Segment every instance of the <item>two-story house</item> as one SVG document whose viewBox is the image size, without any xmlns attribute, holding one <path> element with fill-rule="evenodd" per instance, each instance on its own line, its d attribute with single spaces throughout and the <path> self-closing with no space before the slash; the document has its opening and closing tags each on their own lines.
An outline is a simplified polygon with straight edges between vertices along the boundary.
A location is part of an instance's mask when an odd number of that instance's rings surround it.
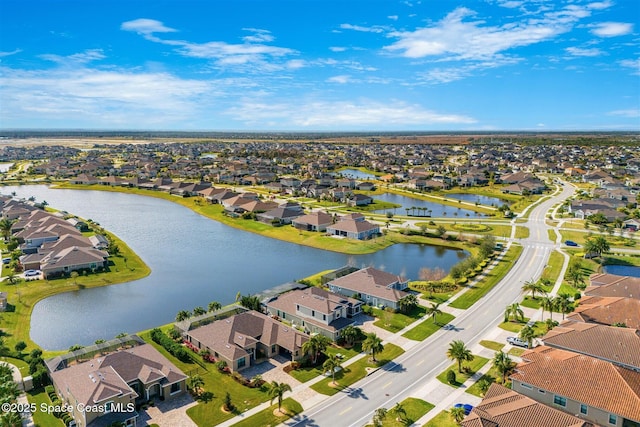
<svg viewBox="0 0 640 427">
<path fill-rule="evenodd" d="M 404 290 L 408 288 L 408 279 L 371 267 L 367 267 L 344 276 L 334 279 L 327 283 L 330 291 L 336 293 L 346 296 L 351 296 L 359 299 L 368 305 L 389 307 L 395 310 L 398 310 L 398 301 L 409 294 Z"/>
<path fill-rule="evenodd" d="M 305 289 L 286 292 L 271 299 L 265 304 L 268 312 L 273 316 L 279 317 L 305 329 L 308 334 L 320 333 L 335 341 L 339 339 L 341 330 L 354 323 L 352 316 L 360 313 L 362 302 L 358 300 L 327 291 L 317 287 L 310 287 Z"/>
</svg>

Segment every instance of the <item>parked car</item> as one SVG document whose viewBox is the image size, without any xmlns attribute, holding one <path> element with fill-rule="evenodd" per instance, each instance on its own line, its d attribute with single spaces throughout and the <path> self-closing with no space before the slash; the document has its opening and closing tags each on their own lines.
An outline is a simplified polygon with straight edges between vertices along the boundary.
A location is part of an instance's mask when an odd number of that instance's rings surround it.
<svg viewBox="0 0 640 427">
<path fill-rule="evenodd" d="M 528 343 L 527 341 L 523 340 L 518 337 L 511 336 L 506 339 L 509 344 L 521 347 L 529 348 Z"/>
<path fill-rule="evenodd" d="M 566 240 L 565 243 L 565 245 L 575 247 L 580 246 L 575 242 L 570 240 Z"/>
<path fill-rule="evenodd" d="M 41 274 L 41 271 L 39 270 L 27 270 L 24 272 L 24 276 L 26 277 L 30 277 L 37 276 Z"/>
<path fill-rule="evenodd" d="M 3 258 L 2 261 L 3 264 L 9 264 L 11 262 L 11 258 Z"/>
<path fill-rule="evenodd" d="M 473 407 L 472 405 L 468 404 L 456 403 L 454 406 L 454 408 L 463 408 L 464 410 L 464 414 L 467 415 L 472 411 Z"/>
</svg>

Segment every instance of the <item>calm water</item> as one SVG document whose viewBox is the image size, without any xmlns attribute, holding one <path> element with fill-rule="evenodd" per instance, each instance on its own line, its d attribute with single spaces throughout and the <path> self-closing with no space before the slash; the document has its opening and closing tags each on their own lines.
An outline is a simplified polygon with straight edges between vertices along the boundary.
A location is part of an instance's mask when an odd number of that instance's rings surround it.
<svg viewBox="0 0 640 427">
<path fill-rule="evenodd" d="M 426 208 L 431 211 L 430 215 L 433 217 L 467 217 L 467 215 L 473 217 L 484 216 L 481 214 L 477 213 L 472 210 L 450 206 L 434 202 L 417 199 L 393 193 L 382 193 L 384 194 L 372 196 L 375 199 L 393 203 L 401 205 L 402 207 L 396 209 L 395 214 L 407 215 L 407 208 L 409 208 L 409 214 L 419 216 L 425 215 L 426 211 L 416 210 L 411 210 L 412 207 L 421 208 Z"/>
<path fill-rule="evenodd" d="M 477 203 L 482 205 L 499 207 L 509 202 L 500 198 L 481 195 L 472 194 L 464 193 L 452 193 L 446 195 L 446 197 L 464 201 L 472 203 Z"/>
<path fill-rule="evenodd" d="M 395 245 L 372 255 L 349 256 L 271 239 L 226 226 L 201 216 L 184 207 L 165 200 L 129 194 L 94 191 L 56 190 L 41 186 L 0 187 L 2 195 L 15 191 L 18 197 L 35 197 L 37 201 L 46 200 L 50 206 L 92 219 L 124 240 L 153 269 L 150 276 L 130 283 L 71 292 L 46 298 L 34 306 L 31 324 L 31 338 L 46 349 L 65 349 L 74 344 L 90 345 L 97 339 L 109 339 L 121 332 L 134 332 L 171 322 L 179 310 L 203 306 L 214 300 L 224 304 L 232 302 L 237 292 L 254 293 L 328 269 L 338 268 L 348 263 L 358 266 L 374 266 L 396 274 L 403 274 L 410 279 L 417 279 L 420 268 L 437 266 L 446 270 L 466 256 L 465 252 L 423 245 Z"/>
<path fill-rule="evenodd" d="M 640 277 L 640 267 L 633 266 L 619 265 L 608 265 L 603 268 L 606 273 L 623 276 Z"/>
<path fill-rule="evenodd" d="M 371 180 L 376 179 L 378 178 L 374 175 L 363 172 L 357 169 L 344 169 L 337 172 L 341 174 L 346 178 L 348 178 L 360 180 Z"/>
</svg>

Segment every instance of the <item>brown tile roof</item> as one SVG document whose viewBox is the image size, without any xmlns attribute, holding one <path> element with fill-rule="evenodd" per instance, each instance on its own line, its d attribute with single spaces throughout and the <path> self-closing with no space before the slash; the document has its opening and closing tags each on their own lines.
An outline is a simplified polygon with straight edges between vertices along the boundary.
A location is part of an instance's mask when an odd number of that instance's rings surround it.
<svg viewBox="0 0 640 427">
<path fill-rule="evenodd" d="M 138 380 L 146 384 L 159 378 L 162 383 L 170 384 L 187 378 L 188 377 L 149 344 L 145 344 L 133 348 L 116 352 L 50 373 L 53 380 L 63 394 L 70 392 L 78 402 L 87 405 L 91 405 L 116 396 L 129 394 L 137 396 L 134 390 L 129 387 L 128 383 Z"/>
<path fill-rule="evenodd" d="M 584 427 L 592 425 L 583 420 L 550 407 L 493 382 L 481 403 L 477 405 L 461 424 L 462 427 L 569 427 Z"/>
<path fill-rule="evenodd" d="M 516 371 L 510 378 L 585 404 L 640 422 L 640 372 L 634 371 L 620 367 L 608 362 L 588 356 L 544 346 L 540 346 L 521 354 L 523 362 L 517 365 Z"/>
<path fill-rule="evenodd" d="M 324 225 L 328 225 L 332 224 L 333 220 L 333 216 L 324 212 L 318 211 L 305 215 L 304 215 L 295 219 L 294 222 L 300 224 L 309 224 L 317 226 Z"/>
<path fill-rule="evenodd" d="M 353 220 L 349 220 L 343 219 L 327 227 L 333 230 L 355 233 L 365 232 L 372 230 L 379 229 L 379 226 L 371 223 L 367 221 Z"/>
<path fill-rule="evenodd" d="M 100 264 L 108 257 L 108 253 L 103 251 L 98 250 L 91 247 L 85 247 L 74 246 L 58 251 L 48 253 L 42 260 L 40 269 L 44 272 L 48 270 L 57 269 L 66 266 L 72 267 L 85 264 L 92 263 Z"/>
<path fill-rule="evenodd" d="M 253 311 L 248 311 L 225 319 L 216 321 L 188 332 L 189 335 L 215 352 L 230 360 L 235 360 L 249 354 L 243 347 L 249 346 L 257 341 L 267 346 L 276 344 L 292 352 L 300 348 L 308 338 L 306 335 L 261 313 Z"/>
<path fill-rule="evenodd" d="M 568 320 L 554 328 L 541 338 L 545 345 L 556 348 L 568 350 L 587 355 L 640 370 L 640 330 L 572 321 Z"/>
<path fill-rule="evenodd" d="M 596 323 L 607 325 L 613 325 L 617 323 L 624 323 L 627 327 L 635 329 L 640 329 L 640 300 L 627 298 L 587 296 L 580 299 L 579 303 L 574 312 L 567 316 L 567 319 L 585 322 Z"/>
<path fill-rule="evenodd" d="M 625 276 L 621 276 L 610 274 L 602 273 L 600 274 L 595 274 L 590 277 L 590 286 L 585 291 L 585 295 L 591 296 L 612 297 L 623 297 L 627 298 L 640 299 L 640 278 Z"/>
<path fill-rule="evenodd" d="M 372 267 L 368 267 L 333 280 L 328 284 L 360 293 L 363 293 L 393 301 L 398 301 L 409 293 L 390 287 L 396 283 L 403 283 L 407 281 L 399 276 L 376 269 Z"/>
</svg>

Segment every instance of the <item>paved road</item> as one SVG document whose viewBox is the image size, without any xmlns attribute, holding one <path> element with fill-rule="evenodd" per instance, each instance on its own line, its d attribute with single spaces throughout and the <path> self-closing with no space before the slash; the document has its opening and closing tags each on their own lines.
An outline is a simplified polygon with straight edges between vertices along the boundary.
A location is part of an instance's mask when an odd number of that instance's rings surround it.
<svg viewBox="0 0 640 427">
<path fill-rule="evenodd" d="M 565 187 L 561 193 L 537 205 L 532 211 L 527 225 L 530 229 L 530 238 L 520 240 L 524 248 L 522 254 L 511 270 L 499 284 L 481 300 L 455 319 L 446 329 L 441 330 L 425 341 L 414 347 L 385 367 L 356 384 L 347 392 L 343 392 L 325 400 L 304 413 L 302 419 L 288 422 L 287 425 L 306 426 L 361 426 L 371 421 L 374 410 L 381 407 L 390 408 L 395 404 L 414 394 L 415 390 L 449 366 L 452 362 L 446 358 L 446 350 L 452 340 L 463 340 L 469 348 L 478 343 L 485 333 L 502 321 L 505 307 L 521 298 L 521 286 L 526 280 L 538 279 L 547 263 L 550 252 L 555 249 L 554 243 L 549 240 L 545 218 L 548 211 L 554 204 L 569 197 L 573 192 L 573 188 Z M 429 401 L 429 396 L 421 396 L 425 400 Z"/>
</svg>

